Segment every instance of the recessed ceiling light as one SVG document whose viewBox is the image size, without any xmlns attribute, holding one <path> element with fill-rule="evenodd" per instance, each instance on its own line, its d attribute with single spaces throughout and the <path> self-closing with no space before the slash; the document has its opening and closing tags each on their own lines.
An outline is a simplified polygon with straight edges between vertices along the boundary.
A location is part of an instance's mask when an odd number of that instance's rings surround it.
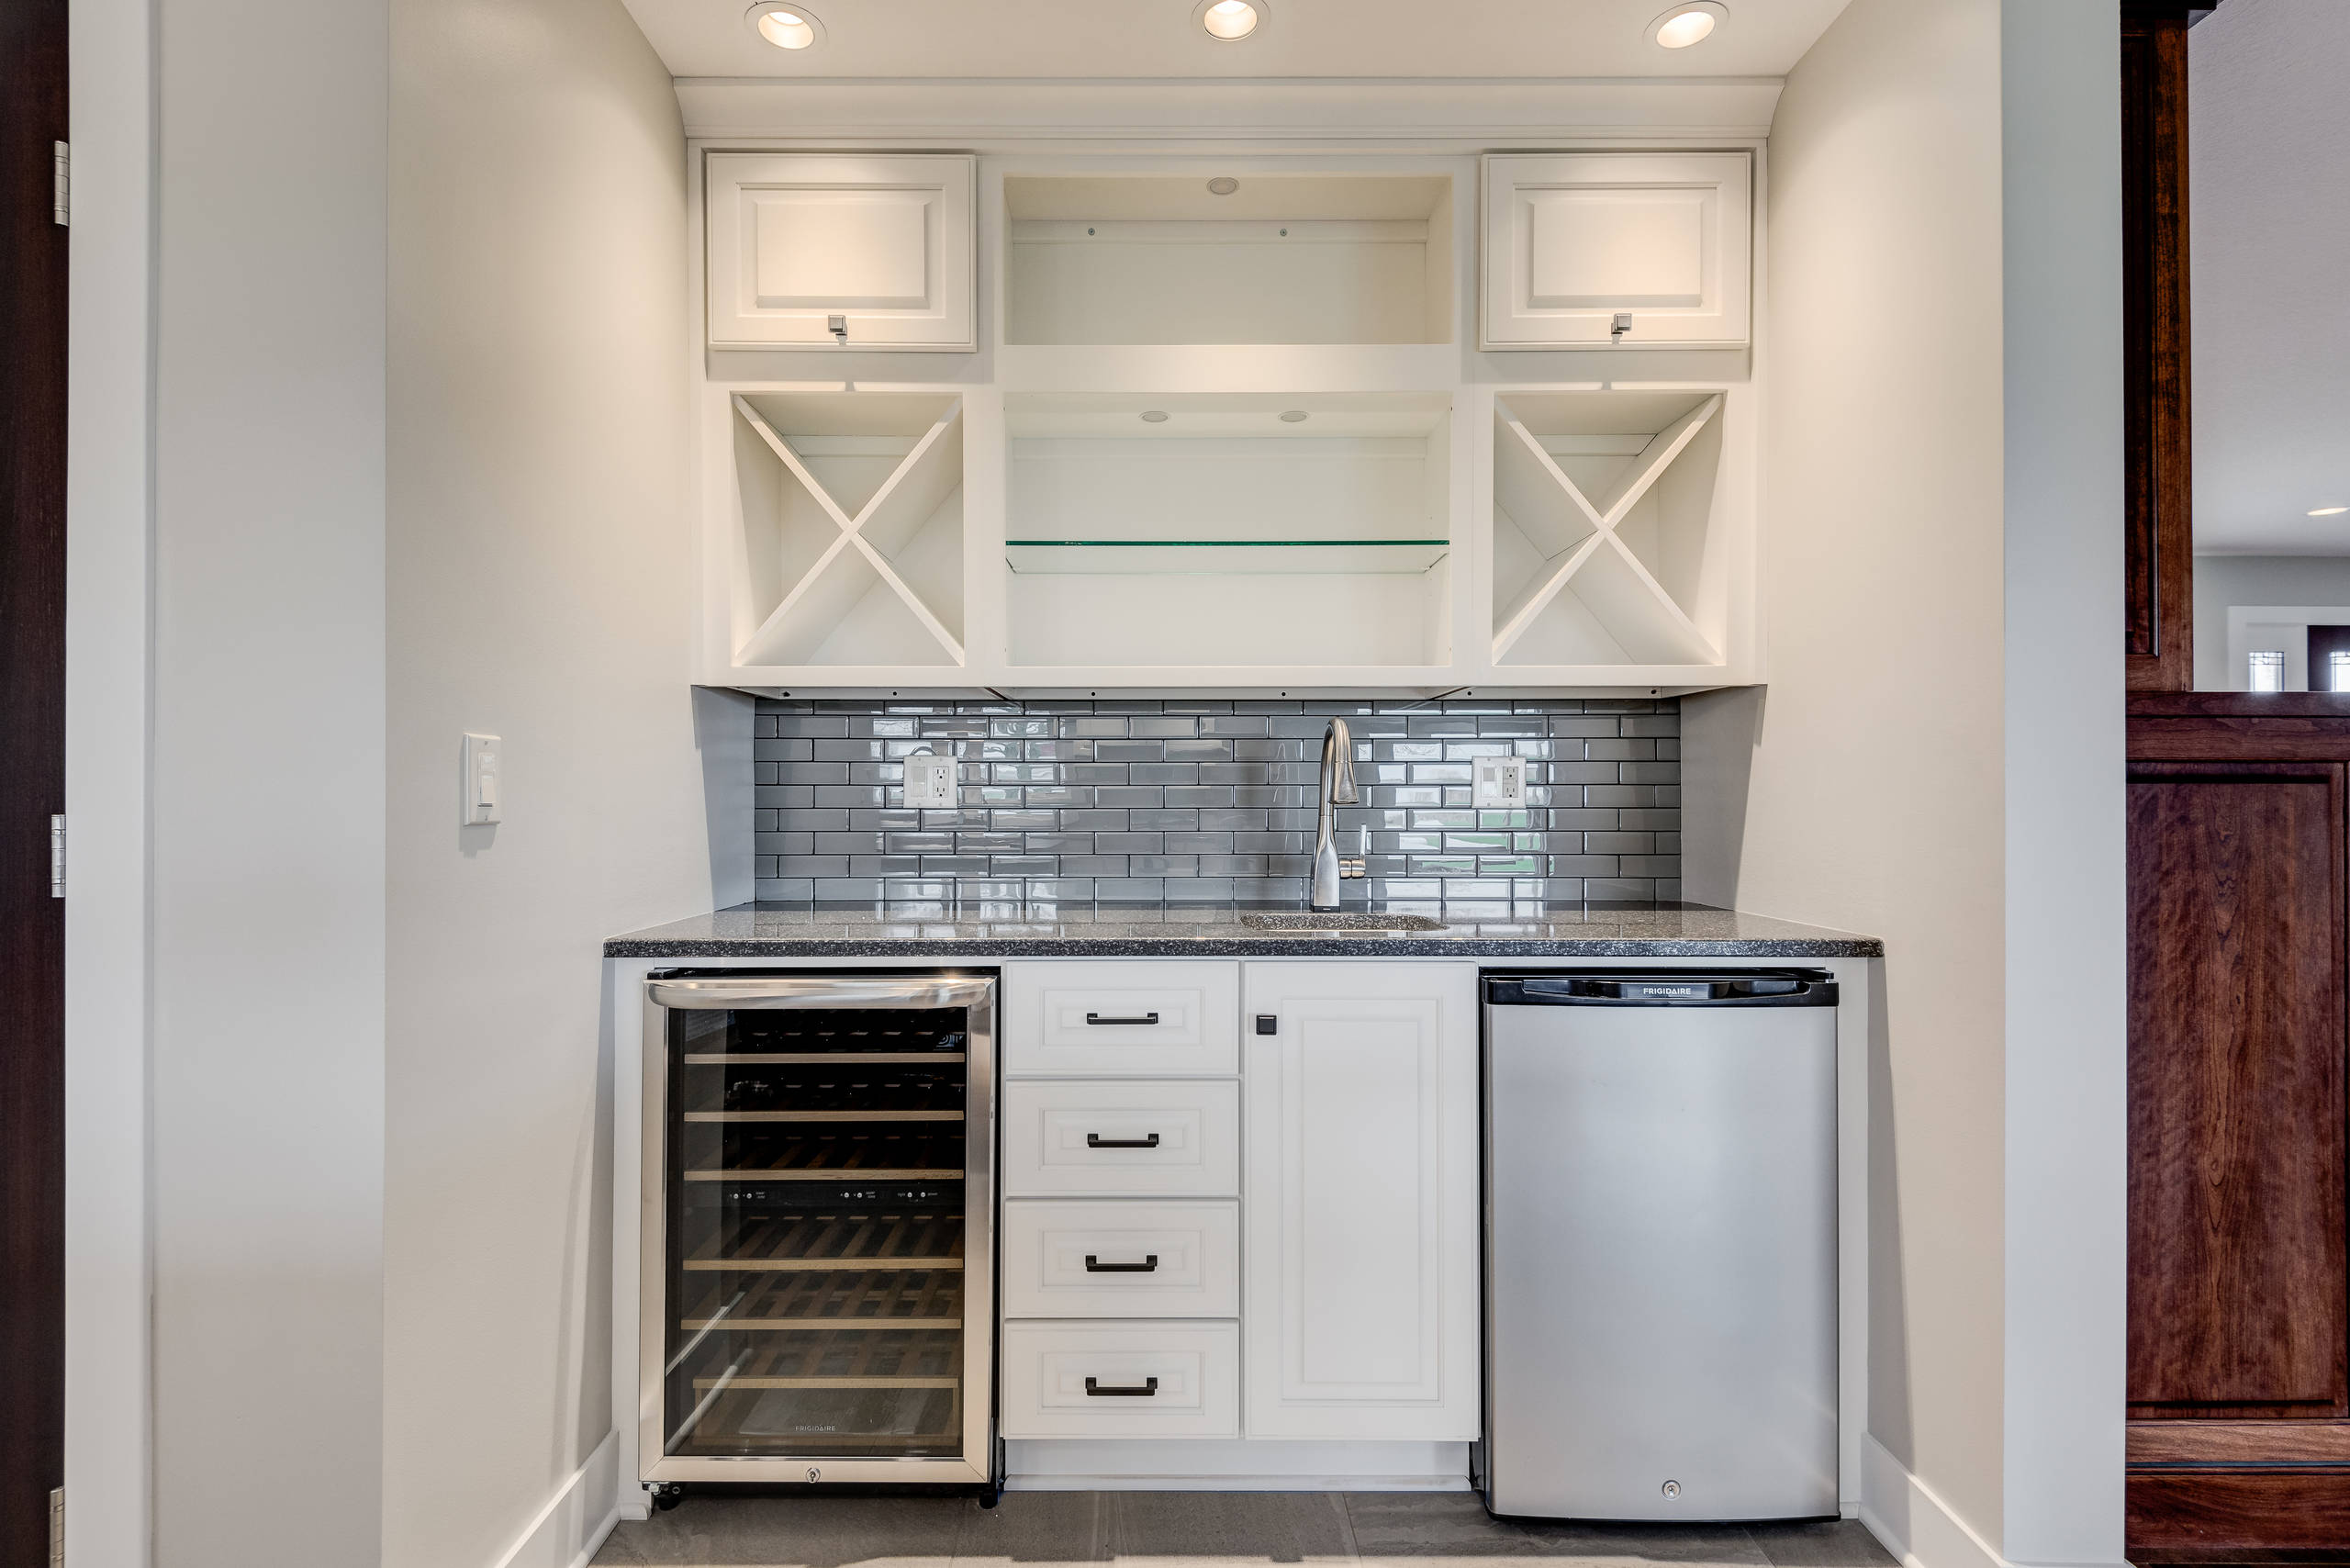
<svg viewBox="0 0 2350 1568">
<path fill-rule="evenodd" d="M 2313 517 L 2323 517 L 2338 515 L 2350 511 L 2350 506 L 2335 505 L 2311 510 L 2307 515 Z"/>
<path fill-rule="evenodd" d="M 1150 409 L 1140 412 L 1139 417 L 1144 422 L 1156 423 L 1167 422 L 1169 417 L 1165 410 Z"/>
<path fill-rule="evenodd" d="M 1727 7 L 1712 0 L 1686 0 L 1655 19 L 1650 26 L 1655 43 L 1666 49 L 1683 49 L 1705 40 L 1728 18 Z"/>
<path fill-rule="evenodd" d="M 1304 422 L 1309 417 L 1307 411 L 1299 409 L 1291 409 L 1281 412 L 1279 416 L 1280 421 L 1292 423 Z"/>
<path fill-rule="evenodd" d="M 1229 196 L 1237 191 L 1238 184 L 1237 179 L 1227 176 L 1220 176 L 1208 180 L 1206 187 L 1211 194 L 1217 196 Z"/>
<path fill-rule="evenodd" d="M 1211 37 L 1221 41 L 1237 41 L 1254 35 L 1270 17 L 1268 0 L 1200 0 L 1193 12 L 1194 18 Z"/>
<path fill-rule="evenodd" d="M 797 51 L 813 47 L 823 39 L 823 26 L 814 15 L 798 5 L 773 3 L 754 6 L 746 15 L 746 23 L 766 41 L 784 50 Z"/>
</svg>

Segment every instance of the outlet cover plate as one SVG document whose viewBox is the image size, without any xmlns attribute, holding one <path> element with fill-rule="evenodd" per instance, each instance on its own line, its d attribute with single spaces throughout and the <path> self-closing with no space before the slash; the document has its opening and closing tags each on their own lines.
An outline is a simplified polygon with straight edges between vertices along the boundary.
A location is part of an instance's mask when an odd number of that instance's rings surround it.
<svg viewBox="0 0 2350 1568">
<path fill-rule="evenodd" d="M 957 803 L 957 767 L 954 756 L 918 752 L 904 758 L 904 791 L 906 807 L 919 809 L 952 809 Z"/>
<path fill-rule="evenodd" d="M 1498 810 L 1521 810 L 1527 806 L 1526 759 L 1518 756 L 1487 756 L 1475 758 L 1473 767 L 1472 806 L 1477 809 Z"/>
</svg>

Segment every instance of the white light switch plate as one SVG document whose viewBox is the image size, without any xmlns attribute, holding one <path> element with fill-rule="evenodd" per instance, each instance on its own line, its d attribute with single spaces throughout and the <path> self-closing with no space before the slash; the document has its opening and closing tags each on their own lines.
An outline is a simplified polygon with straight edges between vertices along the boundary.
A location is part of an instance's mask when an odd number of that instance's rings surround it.
<svg viewBox="0 0 2350 1568">
<path fill-rule="evenodd" d="M 463 735 L 463 781 L 461 823 L 464 825 L 492 824 L 502 820 L 501 740 L 499 736 L 469 733 Z"/>
<path fill-rule="evenodd" d="M 951 809 L 957 804 L 956 760 L 953 756 L 918 752 L 904 758 L 905 784 L 905 805 L 910 808 Z"/>
<path fill-rule="evenodd" d="M 1485 756 L 1473 759 L 1472 807 L 1480 809 L 1508 810 L 1523 809 L 1527 804 L 1526 759 L 1516 756 Z"/>
</svg>

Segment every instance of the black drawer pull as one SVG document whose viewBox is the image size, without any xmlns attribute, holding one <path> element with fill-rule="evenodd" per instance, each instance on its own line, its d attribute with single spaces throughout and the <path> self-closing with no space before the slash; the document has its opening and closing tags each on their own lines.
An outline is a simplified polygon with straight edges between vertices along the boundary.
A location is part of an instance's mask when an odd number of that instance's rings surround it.
<svg viewBox="0 0 2350 1568">
<path fill-rule="evenodd" d="M 1159 1259 L 1157 1254 L 1147 1255 L 1146 1260 L 1138 1263 L 1101 1263 L 1096 1255 L 1088 1254 L 1085 1260 L 1085 1271 L 1089 1272 L 1150 1272 L 1156 1271 Z"/>
<path fill-rule="evenodd" d="M 1153 1132 L 1139 1139 L 1104 1139 L 1099 1134 L 1090 1133 L 1086 1136 L 1088 1148 L 1157 1148 L 1159 1145 L 1159 1134 Z"/>
<path fill-rule="evenodd" d="M 1128 1396 L 1146 1397 L 1156 1396 L 1159 1381 L 1155 1376 L 1147 1378 L 1142 1386 L 1102 1386 L 1093 1376 L 1085 1378 L 1085 1392 L 1089 1397 L 1113 1396 Z"/>
<path fill-rule="evenodd" d="M 1106 1016 L 1090 1012 L 1086 1015 L 1086 1024 L 1091 1026 L 1139 1026 L 1158 1025 L 1161 1016 L 1157 1011 L 1132 1017 Z"/>
</svg>

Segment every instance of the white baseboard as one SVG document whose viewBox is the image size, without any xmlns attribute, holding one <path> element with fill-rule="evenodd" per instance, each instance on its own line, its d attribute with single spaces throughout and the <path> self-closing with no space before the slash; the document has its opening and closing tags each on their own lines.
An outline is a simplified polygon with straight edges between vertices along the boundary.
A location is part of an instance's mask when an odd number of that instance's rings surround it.
<svg viewBox="0 0 2350 1568">
<path fill-rule="evenodd" d="M 1430 1442 L 1172 1439 L 1030 1439 L 1007 1442 L 1007 1490 L 1396 1491 L 1455 1491 L 1467 1489 L 1468 1444 Z"/>
<path fill-rule="evenodd" d="M 1906 1568 L 2013 1568 L 2007 1561 L 1872 1435 L 1863 1439 L 1861 1521 Z"/>
<path fill-rule="evenodd" d="M 617 1449 L 614 1435 L 608 1434 L 586 1462 L 565 1481 L 509 1550 L 496 1559 L 493 1568 L 586 1568 L 619 1520 Z"/>
</svg>

